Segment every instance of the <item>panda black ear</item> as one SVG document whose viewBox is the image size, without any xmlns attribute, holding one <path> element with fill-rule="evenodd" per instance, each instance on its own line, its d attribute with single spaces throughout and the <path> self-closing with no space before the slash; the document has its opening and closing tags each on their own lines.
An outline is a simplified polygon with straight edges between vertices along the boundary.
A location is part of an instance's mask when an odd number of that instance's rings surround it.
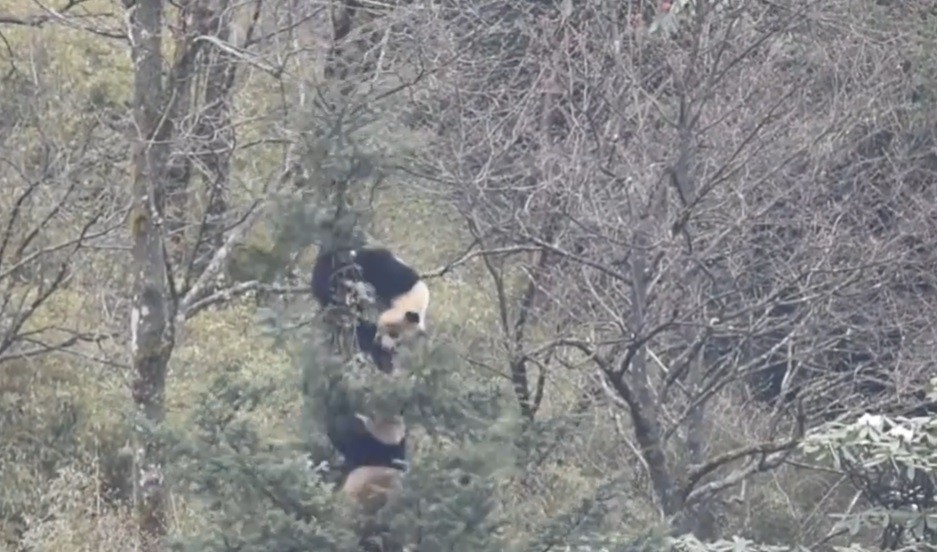
<svg viewBox="0 0 937 552">
<path fill-rule="evenodd" d="M 405 319 L 407 323 L 414 324 L 419 324 L 420 320 L 420 316 L 418 312 L 410 311 L 405 313 Z"/>
</svg>

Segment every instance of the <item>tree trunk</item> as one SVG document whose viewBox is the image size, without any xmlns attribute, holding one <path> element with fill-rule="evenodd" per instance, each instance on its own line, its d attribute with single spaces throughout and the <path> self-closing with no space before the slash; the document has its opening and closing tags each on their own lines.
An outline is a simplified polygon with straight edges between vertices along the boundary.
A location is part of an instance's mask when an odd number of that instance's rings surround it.
<svg viewBox="0 0 937 552">
<path fill-rule="evenodd" d="M 635 435 L 649 470 L 651 481 L 663 512 L 668 518 L 680 510 L 673 477 L 663 450 L 662 435 L 658 406 L 652 392 L 647 367 L 647 345 L 638 342 L 628 365 L 612 377 L 613 384 L 630 407 Z M 649 285 L 647 270 L 647 255 L 650 239 L 649 221 L 645 218 L 639 222 L 634 234 L 631 252 L 632 258 L 632 328 L 638 339 L 648 331 L 647 308 L 647 293 Z"/>
<path fill-rule="evenodd" d="M 133 144 L 133 208 L 131 212 L 131 228 L 133 267 L 133 305 L 131 314 L 132 360 L 136 377 L 133 383 L 133 399 L 150 427 L 158 426 L 165 418 L 164 395 L 167 365 L 174 346 L 173 315 L 174 306 L 171 298 L 163 238 L 159 224 L 165 201 L 165 184 L 169 150 L 167 135 L 169 126 L 162 122 L 163 101 L 162 68 L 162 31 L 163 3 L 159 0 L 148 0 L 129 7 L 134 71 L 133 109 L 137 132 Z M 165 499 L 162 447 L 158 440 L 145 432 L 138 437 L 136 484 L 137 511 L 141 542 L 144 550 L 156 550 L 166 530 Z"/>
</svg>

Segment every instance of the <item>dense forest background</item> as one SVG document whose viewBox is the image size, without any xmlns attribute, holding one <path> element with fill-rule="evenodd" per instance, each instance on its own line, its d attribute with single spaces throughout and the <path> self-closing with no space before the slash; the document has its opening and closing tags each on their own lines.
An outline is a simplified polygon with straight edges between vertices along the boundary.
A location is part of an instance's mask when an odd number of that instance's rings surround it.
<svg viewBox="0 0 937 552">
<path fill-rule="evenodd" d="M 15 551 L 268 551 L 356 550 L 359 524 L 332 492 L 334 460 L 321 420 L 338 385 L 365 409 L 406 408 L 411 463 L 403 494 L 381 513 L 391 548 L 416 551 L 937 550 L 937 7 L 929 0 L 316 0 L 0 0 L 0 549 Z M 430 288 L 429 342 L 400 352 L 405 375 L 390 377 L 332 350 L 308 287 L 316 251 L 354 235 L 388 247 L 423 273 Z"/>
</svg>

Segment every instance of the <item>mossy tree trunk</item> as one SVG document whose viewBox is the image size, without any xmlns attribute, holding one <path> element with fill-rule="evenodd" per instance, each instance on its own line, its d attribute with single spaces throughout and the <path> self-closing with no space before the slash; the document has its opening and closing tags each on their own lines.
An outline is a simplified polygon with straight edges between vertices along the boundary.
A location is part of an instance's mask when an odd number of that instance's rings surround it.
<svg viewBox="0 0 937 552">
<path fill-rule="evenodd" d="M 169 282 L 163 237 L 159 226 L 164 207 L 169 151 L 169 128 L 163 117 L 162 46 L 163 1 L 149 0 L 129 6 L 134 77 L 133 108 L 136 130 L 133 146 L 133 208 L 131 214 L 132 257 L 134 274 L 131 331 L 132 362 L 136 377 L 133 383 L 133 399 L 150 426 L 158 426 L 165 417 L 164 397 L 167 366 L 174 346 L 173 303 Z M 164 477 L 162 451 L 158 438 L 142 434 L 138 446 L 136 490 L 140 535 L 144 550 L 155 550 L 166 529 Z"/>
</svg>

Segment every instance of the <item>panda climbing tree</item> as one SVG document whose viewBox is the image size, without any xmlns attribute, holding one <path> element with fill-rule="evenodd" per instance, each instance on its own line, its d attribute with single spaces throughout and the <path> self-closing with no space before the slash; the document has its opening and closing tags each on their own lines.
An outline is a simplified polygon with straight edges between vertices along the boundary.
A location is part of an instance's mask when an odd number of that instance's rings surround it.
<svg viewBox="0 0 937 552">
<path fill-rule="evenodd" d="M 385 504 L 390 494 L 400 487 L 402 473 L 406 468 L 406 428 L 402 416 L 395 416 L 375 421 L 361 413 L 341 412 L 332 415 L 328 422 L 328 436 L 335 447 L 340 451 L 344 458 L 339 489 L 351 501 L 361 505 L 367 513 L 373 514 Z"/>
<path fill-rule="evenodd" d="M 386 540 L 387 529 L 380 521 L 378 515 L 391 499 L 398 498 L 403 487 L 403 477 L 407 467 L 406 428 L 402 415 L 369 416 L 357 411 L 339 389 L 330 396 L 330 405 L 326 414 L 326 429 L 329 440 L 342 457 L 342 463 L 339 467 L 340 475 L 335 488 L 341 499 L 361 515 L 363 523 L 356 528 L 362 543 L 370 539 Z"/>
<path fill-rule="evenodd" d="M 312 293 L 322 308 L 345 313 L 337 318 L 353 328 L 357 345 L 361 352 L 369 354 L 377 367 L 388 374 L 393 370 L 393 358 L 400 344 L 413 342 L 415 338 L 426 335 L 426 314 L 430 297 L 429 288 L 416 271 L 386 248 L 362 248 L 346 250 L 319 251 L 312 273 Z M 369 302 L 377 308 L 378 314 L 374 322 L 365 316 Z M 363 293 L 363 284 L 373 290 L 373 301 Z"/>
</svg>

